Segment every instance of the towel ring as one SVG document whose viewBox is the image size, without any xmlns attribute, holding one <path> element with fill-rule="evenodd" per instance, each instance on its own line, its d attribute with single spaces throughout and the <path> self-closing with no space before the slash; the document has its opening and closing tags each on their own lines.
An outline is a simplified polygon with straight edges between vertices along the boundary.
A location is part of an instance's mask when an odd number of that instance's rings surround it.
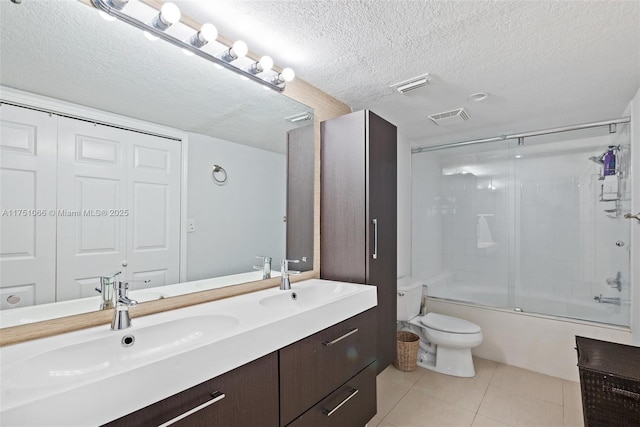
<svg viewBox="0 0 640 427">
<path fill-rule="evenodd" d="M 214 164 L 212 171 L 212 177 L 214 181 L 215 182 L 220 185 L 223 185 L 227 180 L 228 176 L 226 170 L 222 167 L 218 165 Z"/>
</svg>

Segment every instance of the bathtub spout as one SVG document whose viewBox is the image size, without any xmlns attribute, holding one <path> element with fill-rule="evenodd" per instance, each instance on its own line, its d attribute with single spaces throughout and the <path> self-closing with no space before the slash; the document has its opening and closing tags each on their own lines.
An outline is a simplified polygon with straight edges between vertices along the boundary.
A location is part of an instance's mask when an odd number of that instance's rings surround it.
<svg viewBox="0 0 640 427">
<path fill-rule="evenodd" d="M 597 300 L 600 303 L 605 303 L 609 304 L 620 305 L 621 303 L 620 298 L 615 298 L 603 297 L 601 293 L 599 296 L 595 296 L 593 300 Z"/>
</svg>

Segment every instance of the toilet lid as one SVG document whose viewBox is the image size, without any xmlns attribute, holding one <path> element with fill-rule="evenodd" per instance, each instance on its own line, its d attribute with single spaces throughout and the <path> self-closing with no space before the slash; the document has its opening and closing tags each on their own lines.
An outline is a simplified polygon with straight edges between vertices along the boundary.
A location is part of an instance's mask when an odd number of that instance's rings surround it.
<svg viewBox="0 0 640 427">
<path fill-rule="evenodd" d="M 461 319 L 435 313 L 429 313 L 423 317 L 420 322 L 427 327 L 444 332 L 461 333 L 465 333 L 469 334 L 473 333 L 477 333 L 481 331 L 479 326 L 471 322 Z"/>
</svg>

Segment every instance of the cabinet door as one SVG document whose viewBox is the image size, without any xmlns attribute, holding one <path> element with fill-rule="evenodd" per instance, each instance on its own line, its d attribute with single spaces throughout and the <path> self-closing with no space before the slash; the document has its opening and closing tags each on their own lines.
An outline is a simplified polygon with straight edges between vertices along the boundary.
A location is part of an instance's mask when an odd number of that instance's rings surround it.
<svg viewBox="0 0 640 427">
<path fill-rule="evenodd" d="M 155 426 L 196 427 L 222 426 L 227 427 L 278 427 L 278 368 L 277 353 L 272 353 L 229 372 L 109 423 L 104 426 L 113 427 Z"/>
<path fill-rule="evenodd" d="M 372 309 L 367 311 L 328 328 L 280 350 L 280 377 L 281 425 L 287 424 L 322 399 L 375 360 L 376 310 Z"/>
<path fill-rule="evenodd" d="M 289 425 L 289 427 L 362 427 L 376 415 L 376 378 L 375 371 L 372 367 L 368 367 L 351 379 Z"/>
<path fill-rule="evenodd" d="M 364 284 L 366 279 L 366 230 L 365 205 L 367 197 L 365 191 L 366 164 L 365 149 L 365 111 L 359 111 L 332 119 L 321 123 L 321 254 L 320 277 L 325 279 Z"/>
<path fill-rule="evenodd" d="M 367 178 L 367 278 L 366 283 L 377 287 L 378 295 L 378 359 L 377 364 L 379 372 L 394 361 L 396 352 L 397 286 L 396 279 L 397 273 L 397 127 L 368 111 Z"/>
<path fill-rule="evenodd" d="M 43 112 L 1 104 L 0 135 L 0 208 L 3 212 L 0 218 L 0 281 L 1 309 L 55 302 L 55 252 L 56 218 L 55 214 L 56 202 L 56 175 L 57 117 Z"/>
</svg>

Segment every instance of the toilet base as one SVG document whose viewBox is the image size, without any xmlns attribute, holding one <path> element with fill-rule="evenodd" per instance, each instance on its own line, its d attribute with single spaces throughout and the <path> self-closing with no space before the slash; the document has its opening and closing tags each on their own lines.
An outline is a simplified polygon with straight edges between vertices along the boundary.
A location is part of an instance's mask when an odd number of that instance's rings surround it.
<svg viewBox="0 0 640 427">
<path fill-rule="evenodd" d="M 436 351 L 437 355 L 431 353 L 427 353 L 423 351 L 419 351 L 418 355 L 417 364 L 419 366 L 442 374 L 460 377 L 475 377 L 475 371 L 472 357 L 470 349 L 457 349 L 445 348 L 438 346 Z"/>
</svg>

